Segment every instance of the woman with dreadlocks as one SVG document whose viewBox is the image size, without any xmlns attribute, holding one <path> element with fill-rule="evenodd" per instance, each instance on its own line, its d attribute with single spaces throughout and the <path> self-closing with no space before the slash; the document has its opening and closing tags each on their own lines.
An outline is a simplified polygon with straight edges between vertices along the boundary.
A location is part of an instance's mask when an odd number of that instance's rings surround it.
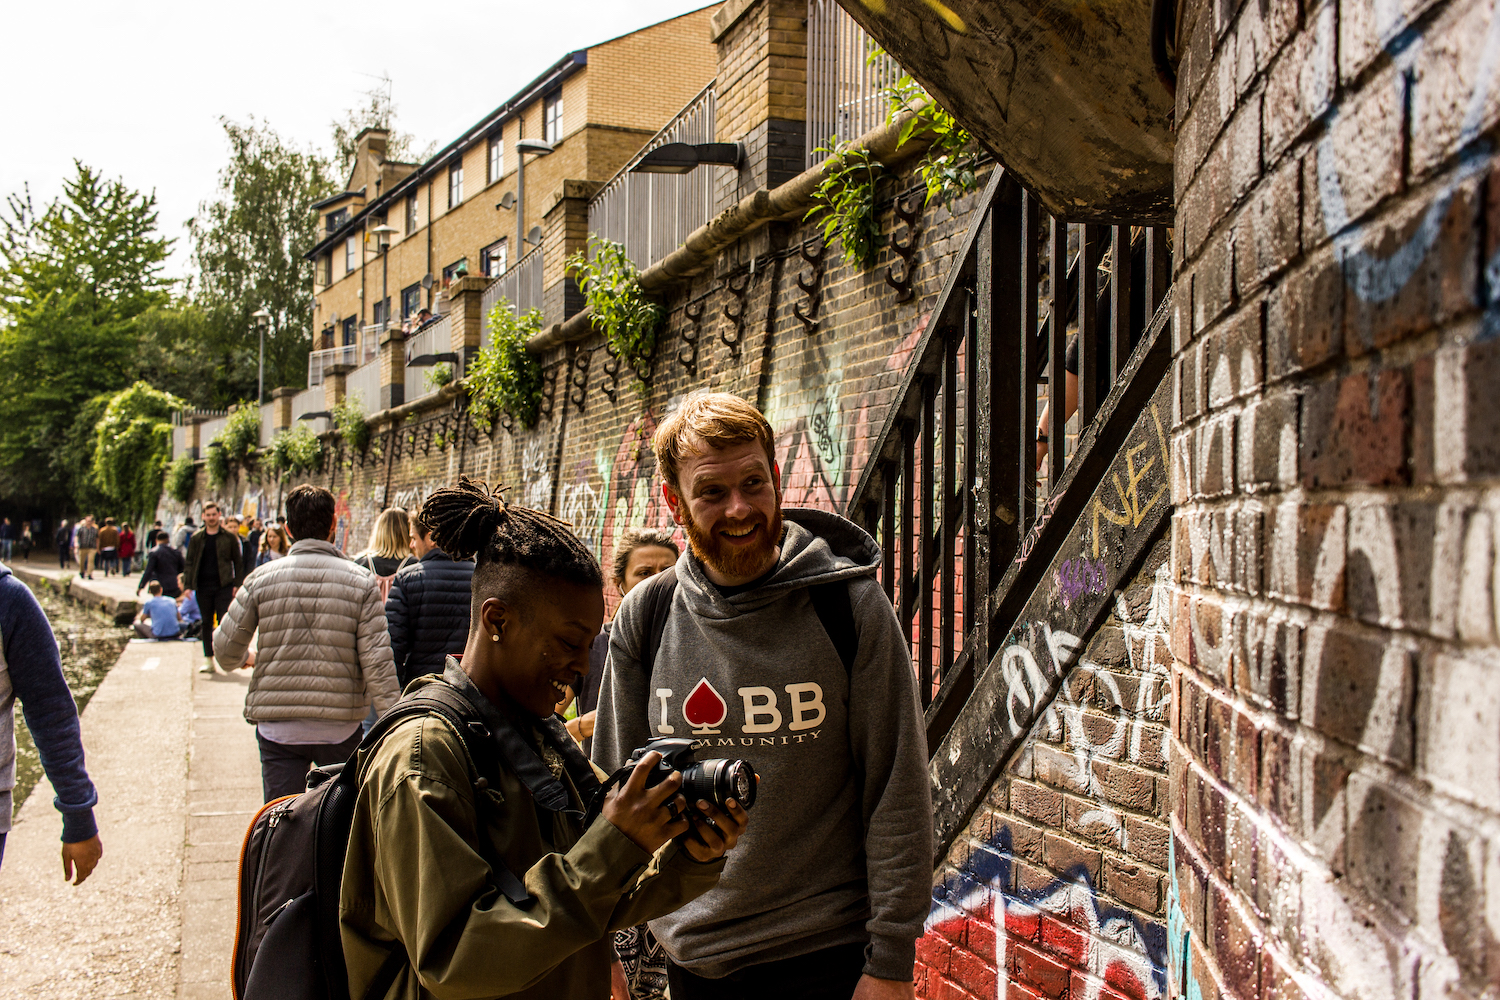
<svg viewBox="0 0 1500 1000">
<path fill-rule="evenodd" d="M 459 485 L 434 492 L 419 514 L 437 544 L 456 558 L 475 557 L 470 630 L 461 663 L 450 657 L 443 673 L 414 680 L 406 698 L 462 696 L 466 735 L 438 711 L 399 721 L 357 756 L 361 784 L 344 869 L 340 921 L 351 996 L 414 999 L 506 996 L 597 999 L 610 995 L 611 931 L 666 914 L 714 887 L 724 859 L 745 829 L 748 814 L 731 799 L 728 814 L 699 801 L 711 824 L 696 822 L 690 837 L 678 773 L 649 789 L 645 779 L 660 755 L 648 753 L 628 779 L 605 796 L 598 818 L 586 827 L 583 818 L 600 778 L 552 711 L 566 686 L 578 684 L 604 615 L 601 567 L 563 521 L 504 501 L 501 493 L 461 477 Z"/>
</svg>

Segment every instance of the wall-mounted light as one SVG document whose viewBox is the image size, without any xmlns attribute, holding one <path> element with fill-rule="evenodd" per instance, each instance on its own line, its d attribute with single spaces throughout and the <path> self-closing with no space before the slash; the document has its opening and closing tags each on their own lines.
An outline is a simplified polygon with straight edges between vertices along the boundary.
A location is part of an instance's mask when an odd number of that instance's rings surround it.
<svg viewBox="0 0 1500 1000">
<path fill-rule="evenodd" d="M 743 160 L 743 146 L 739 143 L 705 143 L 701 144 L 669 143 L 652 150 L 646 154 L 630 168 L 630 172 L 685 174 L 703 164 L 721 165 L 738 167 Z"/>
</svg>

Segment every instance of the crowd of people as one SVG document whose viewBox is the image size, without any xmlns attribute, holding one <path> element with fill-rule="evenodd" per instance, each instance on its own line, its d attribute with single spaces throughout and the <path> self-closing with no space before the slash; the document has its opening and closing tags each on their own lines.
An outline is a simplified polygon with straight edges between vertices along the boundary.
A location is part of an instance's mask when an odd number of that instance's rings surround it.
<svg viewBox="0 0 1500 1000">
<path fill-rule="evenodd" d="M 150 533 L 141 584 L 148 592 L 137 629 L 157 640 L 187 635 L 186 604 L 200 617 L 205 671 L 251 670 L 243 714 L 256 730 L 266 802 L 306 790 L 311 768 L 348 761 L 359 787 L 344 869 L 339 928 L 351 996 L 702 998 L 912 998 L 915 948 L 929 905 L 933 834 L 924 729 L 906 639 L 876 578 L 879 546 L 855 524 L 828 512 L 782 507 L 773 435 L 761 412 L 734 395 L 692 394 L 658 426 L 653 442 L 664 501 L 689 544 L 680 552 L 674 531 L 640 527 L 616 540 L 609 578 L 623 599 L 607 624 L 601 563 L 565 523 L 467 479 L 434 492 L 417 511 L 382 511 L 365 550 L 350 558 L 336 547 L 335 497 L 307 484 L 286 496 L 284 522 L 245 525 L 206 503 L 201 527 Z M 749 758 L 726 795 L 657 772 L 669 736 L 705 757 Z M 396 704 L 441 690 L 466 706 L 469 733 L 437 711 L 376 721 Z M 64 828 L 95 835 L 87 777 L 69 786 Z M 80 554 L 122 543 L 90 525 L 71 536 Z M 9 590 L 0 575 L 0 620 Z"/>
</svg>

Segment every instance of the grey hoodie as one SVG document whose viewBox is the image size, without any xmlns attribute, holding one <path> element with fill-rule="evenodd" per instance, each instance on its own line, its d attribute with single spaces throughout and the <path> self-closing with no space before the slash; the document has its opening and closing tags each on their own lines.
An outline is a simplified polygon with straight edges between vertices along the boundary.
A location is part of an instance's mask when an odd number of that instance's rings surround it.
<svg viewBox="0 0 1500 1000">
<path fill-rule="evenodd" d="M 915 945 L 930 905 L 932 862 L 931 804 L 925 738 L 908 647 L 893 609 L 873 575 L 880 559 L 874 539 L 842 517 L 816 510 L 786 509 L 780 561 L 765 584 L 727 598 L 708 581 L 698 560 L 688 551 L 677 562 L 678 587 L 650 678 L 639 663 L 648 625 L 639 595 L 625 598 L 614 620 L 593 745 L 594 761 L 611 772 L 648 739 L 660 735 L 697 736 L 698 758 L 744 757 L 762 778 L 747 834 L 732 852 L 717 888 L 650 925 L 676 963 L 702 976 L 718 978 L 748 966 L 853 942 L 869 942 L 865 972 L 882 979 L 911 980 Z M 810 602 L 809 585 L 847 579 L 859 643 L 857 659 L 848 674 Z"/>
</svg>

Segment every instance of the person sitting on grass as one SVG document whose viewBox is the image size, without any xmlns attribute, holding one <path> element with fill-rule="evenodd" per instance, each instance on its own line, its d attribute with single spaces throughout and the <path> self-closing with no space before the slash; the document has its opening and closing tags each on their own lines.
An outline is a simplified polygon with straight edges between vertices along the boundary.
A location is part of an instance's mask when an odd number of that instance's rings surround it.
<svg viewBox="0 0 1500 1000">
<path fill-rule="evenodd" d="M 135 633 L 141 638 L 158 640 L 177 639 L 181 636 L 182 626 L 178 614 L 178 604 L 173 598 L 164 595 L 162 583 L 153 579 L 147 586 L 150 597 L 143 605 L 134 622 Z"/>
<path fill-rule="evenodd" d="M 648 789 L 645 780 L 661 755 L 648 752 L 626 781 L 603 798 L 602 813 L 587 827 L 582 817 L 601 780 L 552 711 L 563 688 L 581 677 L 604 614 L 601 571 L 595 557 L 560 520 L 504 501 L 462 477 L 459 485 L 434 492 L 419 514 L 436 544 L 456 558 L 476 557 L 469 629 L 461 664 L 448 657 L 443 674 L 415 678 L 408 696 L 430 685 L 451 685 L 479 717 L 469 742 L 483 741 L 484 773 L 472 781 L 466 743 L 442 716 L 431 714 L 403 720 L 356 756 L 360 784 L 343 875 L 339 920 L 351 996 L 597 1000 L 610 995 L 611 931 L 671 912 L 715 886 L 728 852 L 746 830 L 747 812 L 731 799 L 725 812 L 698 801 L 704 821 L 686 819 L 679 772 Z M 502 887 L 521 880 L 531 905 L 513 903 Z"/>
</svg>

